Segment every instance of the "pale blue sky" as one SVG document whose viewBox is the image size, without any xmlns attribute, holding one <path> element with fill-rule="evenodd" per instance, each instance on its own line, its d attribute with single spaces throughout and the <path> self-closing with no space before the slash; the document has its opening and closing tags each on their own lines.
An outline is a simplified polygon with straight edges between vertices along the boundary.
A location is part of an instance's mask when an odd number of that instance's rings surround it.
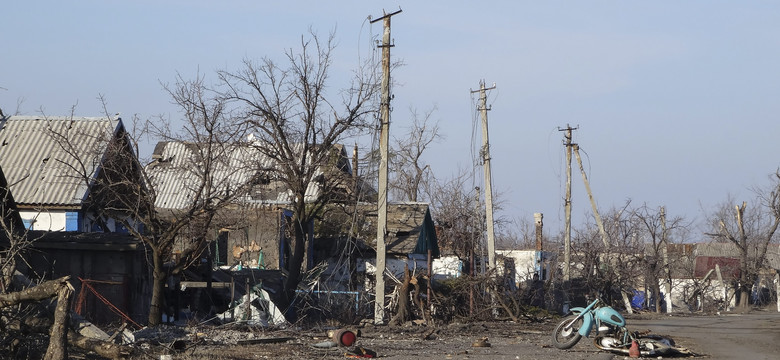
<svg viewBox="0 0 780 360">
<path fill-rule="evenodd" d="M 294 47 L 310 26 L 323 35 L 335 28 L 338 42 L 331 87 L 341 88 L 343 75 L 375 50 L 371 39 L 381 34 L 381 24 L 370 25 L 365 18 L 400 9 L 404 12 L 393 18 L 394 58 L 407 64 L 394 72 L 393 135 L 398 135 L 409 122 L 409 105 L 424 110 L 435 106 L 446 141 L 434 145 L 426 157 L 440 178 L 472 165 L 472 124 L 475 118 L 472 94 L 482 79 L 498 88 L 490 92 L 490 136 L 495 191 L 504 193 L 505 216 L 532 219 L 533 212 L 544 212 L 547 232 L 556 233 L 562 228 L 565 160 L 559 127 L 580 126 L 574 137 L 584 152 L 588 175 L 600 209 L 620 206 L 630 197 L 635 205 L 667 206 L 667 213 L 698 221 L 731 193 L 739 201 L 754 198 L 748 187 L 765 185 L 778 166 L 780 123 L 780 3 L 769 1 L 337 1 L 15 1 L 3 5 L 0 38 L 4 55 L 0 60 L 0 106 L 9 114 L 18 108 L 24 114 L 66 115 L 77 102 L 76 115 L 101 116 L 97 95 L 105 94 L 111 112 L 149 117 L 159 114 L 177 115 L 159 83 L 173 81 L 177 72 L 188 78 L 199 72 L 210 76 L 217 69 L 235 69 L 243 58 L 280 57 L 285 49 Z M 575 166 L 574 191 L 574 224 L 582 223 L 590 207 Z"/>
</svg>

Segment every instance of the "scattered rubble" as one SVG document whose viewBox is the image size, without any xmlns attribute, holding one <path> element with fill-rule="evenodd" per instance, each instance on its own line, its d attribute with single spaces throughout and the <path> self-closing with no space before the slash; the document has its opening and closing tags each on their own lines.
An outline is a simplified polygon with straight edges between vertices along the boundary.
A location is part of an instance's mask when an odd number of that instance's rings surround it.
<svg viewBox="0 0 780 360">
<path fill-rule="evenodd" d="M 218 315 L 216 319 L 224 323 L 228 323 L 236 321 L 244 321 L 253 326 L 261 326 L 266 327 L 270 326 L 277 327 L 283 327 L 289 325 L 286 320 L 282 312 L 275 305 L 266 291 L 262 289 L 255 289 L 248 295 L 249 299 L 247 303 L 247 296 L 241 297 L 239 301 L 226 311 Z"/>
</svg>

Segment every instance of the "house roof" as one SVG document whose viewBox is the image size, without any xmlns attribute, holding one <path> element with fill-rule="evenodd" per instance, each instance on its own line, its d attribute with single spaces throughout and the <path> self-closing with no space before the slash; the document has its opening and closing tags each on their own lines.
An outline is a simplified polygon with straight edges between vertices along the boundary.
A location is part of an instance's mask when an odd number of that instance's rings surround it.
<svg viewBox="0 0 780 360">
<path fill-rule="evenodd" d="M 120 117 L 56 117 L 34 116 L 11 116 L 0 119 L 0 165 L 13 192 L 16 202 L 20 206 L 50 206 L 79 207 L 89 192 L 87 183 L 96 176 L 103 156 L 108 146 L 108 140 L 123 127 Z M 87 173 L 90 179 L 84 179 L 80 173 Z M 57 141 L 58 136 L 68 141 Z"/>
<path fill-rule="evenodd" d="M 125 233 L 87 232 L 60 231 L 56 232 L 48 231 L 29 231 L 28 236 L 32 239 L 34 239 L 33 246 L 38 249 L 61 249 L 79 251 L 77 250 L 104 251 L 133 251 L 137 249 L 142 245 L 141 241 L 129 234 Z"/>
<path fill-rule="evenodd" d="M 428 247 L 432 250 L 434 258 L 439 256 L 438 242 L 432 220 L 427 203 L 413 202 L 405 202 L 388 204 L 387 223 L 387 236 L 385 240 L 386 252 L 394 254 L 427 254 Z M 373 231 L 371 246 L 376 249 L 376 220 L 370 227 Z M 367 215 L 376 217 L 377 211 L 373 203 L 373 209 L 369 210 Z"/>
<path fill-rule="evenodd" d="M 732 243 L 714 243 L 701 243 L 695 244 L 695 248 L 693 252 L 694 257 L 738 258 L 740 253 L 736 245 Z M 766 259 L 764 266 L 767 267 L 780 270 L 780 244 L 769 244 L 767 248 Z M 748 255 L 751 257 L 755 256 L 757 248 L 753 247 L 748 248 Z"/>
<path fill-rule="evenodd" d="M 671 262 L 672 273 L 679 277 L 691 276 L 700 278 L 706 275 L 710 270 L 714 270 L 716 264 L 721 268 L 722 276 L 730 278 L 739 277 L 739 260 L 740 254 L 736 245 L 730 242 L 708 242 L 706 243 L 669 244 L 669 255 Z M 780 244 L 768 244 L 766 258 L 762 268 L 780 270 Z M 751 259 L 756 256 L 756 247 L 752 246 L 748 250 L 748 255 Z"/>
<path fill-rule="evenodd" d="M 292 194 L 277 178 L 275 171 L 275 160 L 250 146 L 236 144 L 221 146 L 217 151 L 223 152 L 224 156 L 213 157 L 218 161 L 214 165 L 212 180 L 216 191 L 224 192 L 242 188 L 252 180 L 251 190 L 242 199 L 243 203 L 280 204 L 289 204 L 292 199 Z M 202 165 L 199 155 L 199 146 L 193 143 L 181 142 L 159 142 L 155 148 L 153 156 L 155 161 L 147 166 L 147 170 L 157 195 L 156 204 L 157 209 L 183 209 L 189 206 L 196 193 Z M 306 199 L 311 200 L 319 196 L 322 187 L 315 180 L 308 184 Z M 338 145 L 334 148 L 342 157 L 346 158 L 346 153 L 342 145 Z M 318 175 L 323 173 L 323 169 L 317 169 Z M 348 162 L 345 172 L 350 173 Z"/>
</svg>

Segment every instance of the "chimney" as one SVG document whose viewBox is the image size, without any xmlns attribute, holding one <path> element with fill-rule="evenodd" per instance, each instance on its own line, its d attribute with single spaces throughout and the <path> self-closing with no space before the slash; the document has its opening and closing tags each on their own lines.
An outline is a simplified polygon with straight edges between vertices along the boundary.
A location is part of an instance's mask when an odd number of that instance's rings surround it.
<svg viewBox="0 0 780 360">
<path fill-rule="evenodd" d="M 543 214 L 541 213 L 534 213 L 535 224 L 536 244 L 536 251 L 543 251 Z"/>
</svg>

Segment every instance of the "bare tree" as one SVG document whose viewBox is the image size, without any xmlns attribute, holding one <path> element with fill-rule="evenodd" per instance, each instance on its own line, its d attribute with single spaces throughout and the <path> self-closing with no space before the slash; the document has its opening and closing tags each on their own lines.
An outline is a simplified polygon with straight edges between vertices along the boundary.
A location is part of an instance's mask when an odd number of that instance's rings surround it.
<svg viewBox="0 0 780 360">
<path fill-rule="evenodd" d="M 638 224 L 631 218 L 631 213 L 628 209 L 630 202 L 622 208 L 612 208 L 602 216 L 609 243 L 605 246 L 598 228 L 594 221 L 585 223 L 582 227 L 573 229 L 575 234 L 572 239 L 572 262 L 580 264 L 575 272 L 579 273 L 577 277 L 581 280 L 587 292 L 600 292 L 606 301 L 618 301 L 613 297 L 619 295 L 625 298 L 629 290 L 637 287 L 636 279 L 640 278 L 642 270 L 638 258 L 642 256 L 643 250 L 643 245 L 640 237 Z"/>
<path fill-rule="evenodd" d="M 286 265 L 287 276 L 284 285 L 285 294 L 290 302 L 301 278 L 308 238 L 308 227 L 323 206 L 329 202 L 336 189 L 345 185 L 347 180 L 323 172 L 323 167 L 333 161 L 333 147 L 350 135 L 366 126 L 375 111 L 372 102 L 378 89 L 374 68 L 362 68 L 356 71 L 350 86 L 339 92 L 340 100 L 331 100 L 326 92 L 335 44 L 333 32 L 324 41 L 311 30 L 309 36 L 302 37 L 299 50 L 286 50 L 286 64 L 279 64 L 267 57 L 258 63 L 245 59 L 242 69 L 234 72 L 224 71 L 219 72 L 223 98 L 236 106 L 236 118 L 249 128 L 257 139 L 248 144 L 275 162 L 272 167 L 258 170 L 274 174 L 290 191 L 292 204 L 294 236 L 290 261 Z M 307 190 L 312 184 L 320 188 L 317 196 L 312 196 Z"/>
<path fill-rule="evenodd" d="M 424 163 L 422 158 L 423 154 L 433 142 L 437 141 L 443 137 L 439 132 L 438 122 L 431 119 L 437 108 L 433 107 L 421 114 L 414 108 L 410 108 L 411 117 L 413 122 L 402 137 L 394 137 L 394 143 L 391 151 L 393 155 L 391 161 L 393 178 L 389 186 L 396 199 L 417 202 L 421 192 L 430 192 L 430 183 L 434 180 L 430 165 Z"/>
<path fill-rule="evenodd" d="M 533 219 L 525 217 L 517 217 L 509 221 L 500 221 L 496 224 L 498 228 L 496 232 L 496 247 L 503 250 L 524 249 L 536 249 L 537 244 L 536 231 L 536 226 Z M 550 244 L 548 239 L 544 236 L 545 250 L 549 250 L 556 244 Z"/>
<path fill-rule="evenodd" d="M 24 255 L 32 245 L 32 241 L 28 239 L 27 232 L 16 209 L 15 203 L 9 189 L 9 185 L 0 168 L 0 279 L 0 293 L 4 293 L 10 290 L 13 276 L 17 269 L 17 261 L 23 261 Z"/>
<path fill-rule="evenodd" d="M 727 242 L 735 245 L 739 252 L 740 270 L 740 277 L 738 285 L 739 299 L 739 307 L 744 309 L 748 307 L 751 288 L 766 260 L 767 249 L 770 243 L 775 240 L 775 235 L 780 224 L 780 170 L 774 174 L 772 186 L 768 191 L 758 191 L 758 198 L 756 202 L 759 206 L 748 207 L 748 203 L 744 200 L 741 205 L 735 205 L 733 213 L 728 210 L 728 205 L 723 205 L 711 218 L 711 225 L 714 231 L 706 234 L 720 242 Z"/>
<path fill-rule="evenodd" d="M 467 190 L 468 174 L 462 170 L 459 175 L 454 176 L 448 181 L 434 183 L 431 198 L 432 215 L 439 227 L 437 234 L 441 247 L 449 250 L 462 259 L 470 258 L 472 252 L 481 240 L 483 225 L 483 218 L 476 202 L 476 193 Z"/>
<path fill-rule="evenodd" d="M 632 217 L 638 221 L 639 228 L 644 244 L 646 244 L 644 253 L 641 260 L 645 267 L 645 282 L 649 284 L 655 297 L 655 302 L 651 305 L 656 312 L 661 312 L 660 301 L 661 303 L 661 295 L 660 280 L 672 281 L 666 277 L 668 274 L 669 258 L 667 252 L 673 234 L 686 230 L 686 225 L 683 217 L 674 217 L 666 220 L 664 211 L 653 209 L 644 204 L 639 208 L 632 211 Z"/>
<path fill-rule="evenodd" d="M 238 144 L 244 134 L 243 127 L 232 122 L 224 100 L 207 89 L 203 77 L 199 76 L 193 80 L 185 80 L 178 76 L 176 84 L 166 87 L 174 102 L 180 107 L 183 117 L 183 125 L 178 131 L 172 132 L 167 121 L 148 121 L 145 128 L 146 132 L 160 139 L 178 142 L 184 149 L 176 154 L 185 158 L 166 158 L 164 154 L 141 170 L 144 181 L 139 183 L 110 182 L 109 191 L 122 191 L 125 186 L 133 186 L 139 202 L 121 204 L 133 210 L 134 219 L 144 225 L 143 231 L 130 225 L 131 233 L 148 245 L 152 251 L 153 285 L 149 321 L 150 326 L 157 324 L 161 321 L 164 285 L 169 276 L 180 274 L 184 269 L 198 260 L 208 241 L 208 234 L 215 217 L 221 210 L 234 203 L 235 199 L 246 194 L 253 180 L 249 179 L 243 183 L 234 183 L 230 177 L 234 172 L 239 171 L 242 165 L 230 161 L 235 158 L 234 153 L 244 151 Z M 177 186 L 188 198 L 180 204 L 163 204 L 158 198 L 163 186 Z"/>
<path fill-rule="evenodd" d="M 176 83 L 165 88 L 181 110 L 180 127 L 173 131 L 171 119 L 133 120 L 133 131 L 127 132 L 123 125 L 120 132 L 103 134 L 107 138 L 95 142 L 95 149 L 84 149 L 79 142 L 80 136 L 68 127 L 52 129 L 50 136 L 71 159 L 62 162 L 71 168 L 71 174 L 91 189 L 85 203 L 86 212 L 97 214 L 94 222 L 106 232 L 108 220 L 113 220 L 123 226 L 131 235 L 145 244 L 150 251 L 149 262 L 153 278 L 148 324 L 153 327 L 161 322 L 163 308 L 165 283 L 169 276 L 178 274 L 198 259 L 206 244 L 208 231 L 216 213 L 245 192 L 240 184 L 232 188 L 228 185 L 230 172 L 225 170 L 231 153 L 237 149 L 232 144 L 240 141 L 242 128 L 229 121 L 224 101 L 206 88 L 202 75 L 188 81 L 177 75 Z M 138 158 L 139 139 L 148 137 L 181 143 L 185 150 L 167 158 L 155 158 L 145 167 Z M 184 200 L 176 204 L 167 204 L 158 198 L 164 186 L 175 186 Z M 106 116 L 111 119 L 103 101 Z"/>
</svg>

